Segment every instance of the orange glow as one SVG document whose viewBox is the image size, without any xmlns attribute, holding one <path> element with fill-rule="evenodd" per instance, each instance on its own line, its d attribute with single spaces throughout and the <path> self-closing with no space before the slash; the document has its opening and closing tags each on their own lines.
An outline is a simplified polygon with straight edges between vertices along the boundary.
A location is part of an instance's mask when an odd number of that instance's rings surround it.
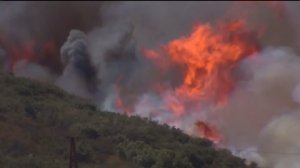
<svg viewBox="0 0 300 168">
<path fill-rule="evenodd" d="M 188 108 L 193 108 L 193 111 L 202 112 L 199 108 L 199 103 L 207 102 L 218 106 L 226 104 L 229 95 L 235 84 L 236 79 L 232 76 L 235 67 L 237 66 L 240 61 L 249 56 L 255 54 L 258 49 L 257 41 L 256 40 L 257 34 L 248 31 L 244 21 L 237 21 L 230 23 L 221 23 L 215 29 L 208 24 L 196 26 L 190 35 L 176 39 L 165 45 L 159 50 L 150 50 L 143 52 L 147 55 L 145 57 L 151 60 L 160 67 L 164 66 L 161 62 L 167 58 L 170 63 L 180 68 L 184 71 L 184 76 L 182 80 L 182 84 L 173 89 L 172 94 L 160 94 L 172 114 L 173 113 L 175 118 L 179 118 L 187 114 Z M 206 124 L 202 122 L 198 122 L 197 125 L 201 133 L 199 136 L 203 136 L 216 142 L 218 142 L 221 138 L 217 131 Z"/>
<path fill-rule="evenodd" d="M 117 82 L 114 88 L 117 95 L 117 98 L 114 103 L 116 108 L 122 110 L 122 113 L 124 113 L 129 116 L 132 114 L 133 110 L 131 107 L 132 106 L 127 106 L 123 101 L 122 97 L 121 96 L 121 88 L 119 83 L 122 79 L 122 77 L 119 77 L 117 80 Z"/>
<path fill-rule="evenodd" d="M 50 60 L 54 59 L 56 55 L 58 55 L 56 48 L 55 42 L 51 40 L 41 43 L 43 42 L 37 42 L 37 40 L 17 41 L 13 42 L 7 39 L 7 38 L 3 38 L 0 40 L 0 44 L 3 45 L 4 49 L 6 50 L 8 55 L 10 59 L 9 61 L 10 65 L 9 66 L 11 71 L 14 72 L 15 70 L 15 65 L 18 61 L 23 60 L 25 60 L 31 62 L 40 62 L 44 63 L 41 61 L 47 60 L 48 62 L 44 62 L 49 64 L 49 59 Z"/>
<path fill-rule="evenodd" d="M 183 104 L 174 97 L 172 96 L 174 95 L 169 95 L 165 97 L 165 102 L 166 100 L 167 105 L 171 111 L 175 114 L 175 117 L 182 117 L 180 116 L 184 115 L 185 111 L 185 107 L 184 104 Z"/>
<path fill-rule="evenodd" d="M 195 125 L 196 125 L 196 128 L 200 136 L 210 140 L 215 143 L 219 143 L 220 142 L 222 138 L 220 134 L 219 134 L 215 128 L 202 121 L 198 121 Z"/>
<path fill-rule="evenodd" d="M 125 106 L 122 100 L 123 99 L 117 98 L 116 102 L 115 103 L 115 104 L 118 109 L 122 109 L 126 114 L 129 114 L 130 112 L 130 110 L 126 107 Z"/>
<path fill-rule="evenodd" d="M 198 26 L 190 36 L 181 38 L 173 41 L 165 47 L 167 54 L 174 63 L 184 66 L 186 73 L 183 84 L 178 88 L 176 90 L 177 97 L 192 100 L 207 100 L 222 104 L 226 102 L 227 96 L 234 85 L 234 80 L 231 74 L 233 69 L 238 62 L 245 57 L 255 52 L 257 49 L 256 45 L 248 42 L 245 35 L 243 31 L 244 27 L 244 23 L 241 20 L 228 25 L 220 25 L 219 30 L 215 31 L 208 25 Z"/>
<path fill-rule="evenodd" d="M 147 59 L 154 60 L 159 59 L 159 56 L 155 51 L 151 50 L 144 50 L 144 54 Z"/>
<path fill-rule="evenodd" d="M 165 60 L 154 50 L 149 49 L 145 49 L 142 51 L 145 58 L 155 63 L 161 71 L 166 71 L 168 67 L 167 62 L 166 64 L 166 60 Z"/>
</svg>

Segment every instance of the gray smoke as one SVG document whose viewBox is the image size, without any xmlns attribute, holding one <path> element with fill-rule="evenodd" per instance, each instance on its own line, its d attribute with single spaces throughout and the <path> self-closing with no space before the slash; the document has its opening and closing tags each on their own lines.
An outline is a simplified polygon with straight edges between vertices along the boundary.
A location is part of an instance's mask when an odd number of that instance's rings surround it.
<svg viewBox="0 0 300 168">
<path fill-rule="evenodd" d="M 112 87 L 120 77 L 126 79 L 130 76 L 130 70 L 132 64 L 135 59 L 135 48 L 134 39 L 132 38 L 133 28 L 130 24 L 128 25 L 109 25 L 102 28 L 96 29 L 87 35 L 81 31 L 75 30 L 71 31 L 67 40 L 61 48 L 61 58 L 64 65 L 64 71 L 61 77 L 57 81 L 57 85 L 61 87 L 69 92 L 80 96 L 92 98 L 98 102 L 102 102 L 111 91 Z M 74 83 L 72 88 L 70 87 L 70 83 Z M 74 85 L 78 83 L 78 86 Z"/>
<path fill-rule="evenodd" d="M 96 77 L 97 73 L 95 69 L 92 65 L 90 61 L 90 55 L 88 49 L 87 39 L 85 34 L 78 30 L 72 30 L 69 35 L 67 40 L 61 48 L 61 58 L 62 62 L 65 66 L 62 76 L 59 77 L 56 83 L 58 86 L 71 93 L 87 98 L 93 98 L 92 93 L 97 93 L 97 86 L 98 82 Z"/>
<path fill-rule="evenodd" d="M 263 152 L 279 153 L 283 151 L 289 153 L 291 150 L 284 148 L 290 146 L 294 152 L 298 149 L 296 143 L 298 139 L 293 136 L 276 133 L 279 128 L 271 124 L 284 115 L 288 116 L 299 106 L 295 98 L 298 95 L 294 89 L 299 85 L 300 79 L 298 73 L 300 71 L 299 56 L 291 50 L 298 52 L 297 34 L 297 30 L 295 9 L 287 8 L 287 17 L 282 19 L 278 18 L 272 9 L 261 6 L 255 13 L 250 10 L 250 15 L 245 15 L 253 28 L 264 26 L 266 34 L 261 37 L 263 47 L 267 47 L 260 53 L 258 53 L 257 60 L 247 60 L 241 65 L 241 69 L 245 75 L 244 80 L 239 82 L 237 87 L 230 97 L 229 104 L 224 108 L 216 111 L 202 112 L 203 116 L 195 115 L 181 120 L 182 123 L 172 123 L 176 126 L 177 124 L 183 126 L 188 125 L 184 129 L 189 132 L 188 127 L 195 118 L 205 119 L 216 124 L 225 138 L 224 143 L 227 147 L 234 146 L 232 150 L 241 149 L 242 153 L 237 154 L 246 158 L 250 161 L 254 161 L 263 167 L 283 168 L 286 167 L 297 167 L 300 163 L 292 156 L 277 154 L 277 158 L 271 157 Z M 181 36 L 190 30 L 190 25 L 199 22 L 214 22 L 222 16 L 228 8 L 228 2 L 211 8 L 212 3 L 201 3 L 193 2 L 185 3 L 181 2 L 163 5 L 166 2 L 148 3 L 147 2 L 141 3 L 125 2 L 119 4 L 106 7 L 102 11 L 103 23 L 124 22 L 124 20 L 133 24 L 135 28 L 134 36 L 137 41 L 137 49 L 149 48 L 156 48 L 159 44 L 164 44 L 173 39 Z M 164 113 L 155 115 L 156 110 L 165 110 L 162 100 L 154 94 L 145 91 L 139 99 L 135 109 L 136 114 L 147 117 L 151 117 L 156 120 L 166 122 L 170 116 L 167 111 Z M 138 70 L 146 72 L 147 77 L 155 80 L 157 77 L 151 77 L 155 71 L 150 67 L 149 69 L 143 68 Z M 232 10 L 232 12 L 226 13 L 226 17 L 233 18 L 233 15 L 238 17 L 236 10 Z M 272 142 L 273 138 L 285 139 L 275 143 L 269 143 L 268 148 L 263 142 Z M 247 5 L 239 9 L 247 11 Z M 279 48 L 267 48 L 270 44 Z M 279 47 L 281 46 L 287 46 L 293 49 Z M 290 121 L 286 120 L 279 123 L 287 123 Z M 285 131 L 290 126 L 283 126 Z M 112 101 L 114 96 L 109 97 Z M 136 79 L 147 79 L 141 77 Z M 293 5 L 291 1 L 288 5 Z M 210 119 L 218 117 L 213 120 Z"/>
<path fill-rule="evenodd" d="M 123 25 L 122 23 L 117 25 L 108 25 L 100 29 L 95 30 L 89 33 L 90 46 L 90 50 L 92 54 L 91 58 L 93 65 L 97 68 L 98 72 L 98 78 L 103 79 L 103 86 L 105 87 L 113 83 L 119 75 L 124 74 L 125 79 L 127 74 L 127 69 L 130 65 L 131 61 L 135 60 L 136 53 L 135 52 L 135 40 L 133 37 L 133 32 L 134 30 L 132 25 L 128 24 Z"/>
<path fill-rule="evenodd" d="M 300 166 L 299 160 L 295 159 L 295 155 L 291 155 L 288 153 L 299 153 L 300 149 L 297 144 L 299 140 L 294 136 L 298 136 L 297 129 L 300 125 L 297 117 L 300 113 L 292 114 L 300 108 L 299 99 L 299 91 L 300 77 L 298 73 L 300 70 L 300 58 L 290 48 L 267 48 L 257 55 L 257 59 L 247 60 L 241 66 L 249 75 L 248 79 L 241 81 L 239 86 L 232 95 L 227 106 L 216 112 L 216 116 L 219 117 L 219 130 L 223 133 L 225 138 L 224 143 L 228 146 L 232 146 L 236 150 L 241 149 L 242 151 L 239 155 L 255 161 L 263 167 L 278 168 L 282 168 L 287 167 L 296 168 Z M 256 150 L 249 151 L 250 147 L 255 147 Z"/>
<path fill-rule="evenodd" d="M 58 76 L 56 76 L 50 72 L 48 68 L 41 65 L 29 62 L 25 60 L 21 60 L 17 62 L 14 68 L 14 75 L 18 77 L 24 77 L 35 80 L 44 82 L 53 83 L 57 77 Z"/>
<path fill-rule="evenodd" d="M 273 46 L 278 47 L 284 46 L 288 46 L 292 48 L 299 53 L 299 45 L 297 35 L 299 33 L 298 29 L 300 25 L 295 24 L 298 22 L 298 17 L 296 13 L 300 13 L 296 10 L 299 5 L 295 2 L 284 2 L 280 1 L 276 2 L 270 2 L 236 2 L 231 8 L 228 12 L 226 16 L 228 18 L 244 18 L 247 22 L 248 26 L 256 29 L 260 31 L 261 35 L 260 42 L 263 47 Z M 274 3 L 278 3 L 278 5 L 274 7 Z"/>
<path fill-rule="evenodd" d="M 66 39 L 70 30 L 73 29 L 79 29 L 83 31 L 90 31 L 96 26 L 100 25 L 101 21 L 99 15 L 99 9 L 101 4 L 105 4 L 105 2 L 0 2 L 0 47 L 8 51 L 10 57 L 19 57 L 18 60 L 23 59 L 24 55 L 15 56 L 9 51 L 13 48 L 20 49 L 33 40 L 36 44 L 33 48 L 35 55 L 30 61 L 47 67 L 52 73 L 56 73 L 58 74 L 62 72 L 62 66 L 60 59 L 59 49 Z M 51 53 L 45 53 L 40 49 L 49 42 L 54 43 L 55 47 Z M 11 63 L 16 60 L 9 58 L 9 62 Z"/>
<path fill-rule="evenodd" d="M 109 4 L 101 6 L 101 15 L 103 23 L 107 24 L 112 23 L 128 22 L 132 23 L 135 28 L 134 36 L 136 37 L 138 48 L 145 48 L 143 47 L 152 48 L 157 47 L 161 44 L 166 43 L 172 39 L 176 38 L 185 34 L 190 31 L 193 25 L 210 21 L 214 22 L 222 16 L 231 4 L 231 2 L 175 2 L 149 2 L 122 2 L 114 4 Z"/>
<path fill-rule="evenodd" d="M 287 5 L 285 17 L 279 19 L 273 9 L 266 7 L 262 1 L 260 5 L 249 6 L 246 2 L 147 2 L 0 2 L 0 46 L 6 52 L 0 52 L 0 61 L 5 67 L 12 58 L 9 48 L 13 46 L 19 46 L 31 38 L 41 44 L 52 38 L 56 46 L 55 53 L 50 56 L 40 52 L 34 60 L 19 59 L 15 64 L 15 75 L 51 82 L 71 93 L 91 100 L 102 109 L 121 112 L 115 103 L 117 99 L 122 99 L 125 106 L 129 105 L 135 115 L 150 117 L 163 123 L 167 122 L 183 129 L 188 133 L 193 134 L 192 126 L 196 120 L 201 119 L 215 124 L 226 139 L 221 144 L 231 148 L 234 153 L 257 163 L 263 167 L 272 168 L 299 167 L 300 163 L 294 156 L 268 154 L 263 152 L 285 152 L 290 153 L 299 151 L 299 119 L 298 115 L 300 99 L 300 73 L 299 46 L 299 14 L 298 9 L 299 3 L 293 2 L 281 2 Z M 189 33 L 195 25 L 208 22 L 213 25 L 220 20 L 232 20 L 243 16 L 248 22 L 248 27 L 262 29 L 266 32 L 261 37 L 262 51 L 253 59 L 244 60 L 238 69 L 243 76 L 238 82 L 236 87 L 229 97 L 229 102 L 224 108 L 204 107 L 202 112 L 194 111 L 184 118 L 174 120 L 161 96 L 153 91 L 153 84 L 158 83 L 168 87 L 162 95 L 171 97 L 177 85 L 181 83 L 182 71 L 176 67 L 172 67 L 171 71 L 165 74 L 144 57 L 143 53 L 144 49 L 156 49 L 172 40 L 185 35 Z"/>
</svg>

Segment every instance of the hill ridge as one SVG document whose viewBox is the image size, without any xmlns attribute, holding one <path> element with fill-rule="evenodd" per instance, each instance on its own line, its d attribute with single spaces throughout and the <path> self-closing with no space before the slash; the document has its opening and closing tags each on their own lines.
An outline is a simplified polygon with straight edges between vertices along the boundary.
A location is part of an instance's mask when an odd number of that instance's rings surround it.
<svg viewBox="0 0 300 168">
<path fill-rule="evenodd" d="M 4 73 L 0 73 L 0 168 L 64 168 L 68 166 L 69 145 L 66 137 L 71 136 L 77 136 L 77 148 L 79 168 L 183 168 L 253 168 L 257 165 L 246 166 L 244 160 L 233 156 L 229 151 L 222 149 L 215 149 L 213 145 L 210 141 L 198 138 L 188 136 L 178 129 L 165 125 L 160 125 L 150 119 L 142 118 L 136 116 L 128 117 L 116 113 L 100 111 L 96 109 L 96 107 L 85 100 L 68 94 L 62 90 L 50 84 L 30 80 L 23 78 L 17 78 L 9 74 Z"/>
</svg>

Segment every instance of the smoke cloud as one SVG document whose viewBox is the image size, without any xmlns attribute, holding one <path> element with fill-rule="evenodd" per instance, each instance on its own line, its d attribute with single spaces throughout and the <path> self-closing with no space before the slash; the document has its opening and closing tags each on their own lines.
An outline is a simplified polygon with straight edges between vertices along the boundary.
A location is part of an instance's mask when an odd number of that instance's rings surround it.
<svg viewBox="0 0 300 168">
<path fill-rule="evenodd" d="M 219 119 L 219 128 L 226 138 L 227 146 L 234 146 L 233 149 L 243 151 L 238 154 L 251 160 L 257 162 L 260 166 L 265 167 L 279 168 L 290 167 L 294 168 L 299 167 L 300 163 L 297 159 L 299 151 L 298 137 L 299 117 L 299 85 L 300 79 L 298 73 L 300 69 L 300 58 L 288 48 L 266 48 L 256 57 L 259 59 L 247 60 L 242 64 L 243 70 L 247 72 L 249 77 L 245 81 L 241 81 L 239 86 L 232 95 L 227 106 L 217 111 Z"/>
<path fill-rule="evenodd" d="M 16 63 L 15 68 L 14 75 L 18 77 L 24 77 L 40 81 L 45 82 L 53 83 L 53 82 L 57 76 L 56 76 L 50 72 L 48 68 L 40 65 L 38 64 L 32 63 L 25 60 L 21 60 Z"/>
<path fill-rule="evenodd" d="M 179 127 L 193 136 L 196 132 L 192 127 L 196 121 L 201 120 L 211 123 L 216 126 L 224 138 L 221 145 L 231 149 L 235 154 L 256 162 L 262 167 L 271 168 L 299 168 L 300 162 L 296 155 L 285 154 L 281 153 L 299 153 L 299 130 L 300 76 L 299 37 L 298 4 L 293 2 L 272 3 L 262 2 L 114 2 L 0 2 L 0 64 L 6 69 L 13 71 L 15 75 L 53 83 L 68 92 L 91 100 L 101 109 L 151 118 L 160 122 Z M 253 56 L 241 62 L 234 71 L 239 77 L 235 87 L 228 97 L 228 102 L 225 106 L 219 107 L 199 103 L 202 111 L 191 110 L 188 115 L 181 118 L 173 116 L 166 105 L 166 101 L 179 102 L 174 95 L 174 89 L 183 82 L 183 71 L 177 66 L 171 67 L 167 72 L 145 57 L 145 49 L 159 49 L 161 45 L 188 34 L 195 25 L 206 23 L 216 24 L 219 20 L 230 21 L 244 17 L 249 28 L 259 30 L 261 50 Z M 170 60 L 159 61 L 159 65 L 170 65 Z M 159 90 L 164 90 L 161 94 L 157 94 Z M 168 97 L 167 101 L 161 97 Z"/>
<path fill-rule="evenodd" d="M 256 136 L 262 128 L 276 116 L 292 111 L 299 106 L 298 105 L 293 96 L 294 89 L 296 88 L 300 81 L 299 75 L 296 75 L 300 69 L 300 61 L 299 57 L 287 49 L 283 48 L 267 48 L 260 53 L 257 57 L 259 59 L 248 60 L 242 65 L 249 77 L 243 81 L 240 81 L 240 85 L 232 94 L 231 98 L 227 106 L 217 113 L 220 115 L 220 119 L 224 120 L 224 124 L 220 127 L 227 136 L 228 140 L 233 142 L 237 145 L 240 143 L 252 142 L 256 142 Z M 246 136 L 238 136 L 242 134 Z"/>
<path fill-rule="evenodd" d="M 265 166 L 268 167 L 281 168 L 285 167 L 296 168 L 300 166 L 299 157 L 299 151 L 300 147 L 299 142 L 299 133 L 300 128 L 299 119 L 299 111 L 295 112 L 297 113 L 292 113 L 287 115 L 283 115 L 275 119 L 270 123 L 266 127 L 261 134 L 259 147 L 261 151 L 261 155 L 263 156 L 266 161 Z"/>
<path fill-rule="evenodd" d="M 60 60 L 59 51 L 61 46 L 66 39 L 70 30 L 75 29 L 79 29 L 83 31 L 90 31 L 96 26 L 101 24 L 99 13 L 100 2 L 21 2 L 1 2 L 0 5 L 1 10 L 0 23 L 0 46 L 6 50 L 9 55 L 9 61 L 12 67 L 18 60 L 24 59 L 48 67 L 51 72 L 56 73 L 61 73 L 63 68 Z M 26 48 L 23 50 L 31 50 L 33 54 L 24 54 L 27 52 L 18 53 L 14 51 L 18 50 L 22 50 L 22 48 Z M 40 49 L 44 47 L 49 49 L 47 51 Z"/>
<path fill-rule="evenodd" d="M 86 35 L 82 32 L 78 30 L 72 30 L 69 35 L 67 40 L 61 48 L 61 61 L 65 66 L 64 71 L 61 77 L 57 80 L 56 84 L 65 90 L 71 93 L 74 93 L 80 96 L 87 98 L 92 98 L 90 93 L 94 93 L 97 91 L 96 84 L 97 86 L 96 72 L 95 68 L 91 64 L 89 57 Z"/>
</svg>

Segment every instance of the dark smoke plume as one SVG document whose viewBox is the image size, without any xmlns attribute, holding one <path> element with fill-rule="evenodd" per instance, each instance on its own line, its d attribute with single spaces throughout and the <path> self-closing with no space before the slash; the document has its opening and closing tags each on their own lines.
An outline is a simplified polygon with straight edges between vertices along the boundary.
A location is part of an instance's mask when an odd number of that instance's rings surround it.
<svg viewBox="0 0 300 168">
<path fill-rule="evenodd" d="M 120 107 L 130 109 L 134 114 L 155 119 L 159 121 L 166 121 L 170 114 L 161 97 L 153 88 L 154 84 L 165 84 L 160 88 L 166 96 L 182 83 L 183 71 L 177 67 L 171 67 L 167 73 L 163 72 L 146 59 L 143 52 L 146 49 L 155 49 L 168 42 L 188 34 L 194 25 L 208 23 L 214 25 L 220 20 L 234 20 L 242 16 L 247 22 L 249 27 L 262 30 L 260 38 L 262 49 L 257 55 L 257 60 L 245 60 L 241 63 L 237 73 L 242 74 L 225 107 L 218 109 L 203 107 L 203 111 L 190 113 L 186 118 L 174 121 L 181 124 L 180 128 L 189 133 L 194 122 L 202 117 L 211 122 L 215 122 L 217 127 L 226 138 L 223 143 L 226 147 L 232 147 L 232 151 L 239 147 L 250 149 L 252 147 L 259 150 L 268 150 L 277 149 L 292 152 L 299 148 L 299 116 L 292 113 L 299 113 L 300 101 L 300 82 L 299 73 L 300 69 L 299 48 L 300 40 L 299 3 L 293 2 L 165 2 L 129 2 L 0 2 L 0 63 L 4 69 L 12 71 L 15 75 L 50 82 L 73 94 L 92 100 L 99 108 L 112 111 L 120 111 Z M 272 168 L 298 168 L 300 163 L 298 158 L 287 156 L 273 156 L 255 151 L 245 151 L 236 155 L 255 161 L 263 167 Z M 150 116 L 158 111 L 163 111 L 154 116 Z M 166 59 L 162 64 L 169 64 Z M 115 100 L 124 100 L 121 103 Z"/>
<path fill-rule="evenodd" d="M 101 21 L 99 12 L 100 2 L 65 2 L 0 2 L 0 46 L 7 51 L 10 56 L 9 61 L 13 64 L 24 58 L 50 68 L 54 72 L 58 73 L 62 71 L 62 66 L 59 54 L 60 47 L 64 42 L 68 34 L 71 29 L 79 29 L 83 31 L 89 31 L 94 27 L 100 25 Z M 31 46 L 33 51 L 35 54 L 29 58 L 26 58 L 23 53 L 16 53 L 13 51 L 28 45 L 32 40 L 37 44 Z M 40 51 L 41 46 L 48 44 L 46 43 L 51 43 L 53 47 L 52 51 L 47 53 Z"/>
</svg>

